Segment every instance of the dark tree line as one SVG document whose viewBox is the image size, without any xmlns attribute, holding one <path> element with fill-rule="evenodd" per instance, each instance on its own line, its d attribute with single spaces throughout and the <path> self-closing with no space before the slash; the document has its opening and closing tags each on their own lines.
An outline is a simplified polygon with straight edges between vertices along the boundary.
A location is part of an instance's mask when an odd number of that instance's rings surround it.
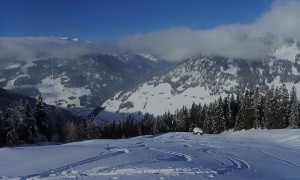
<svg viewBox="0 0 300 180">
<path fill-rule="evenodd" d="M 292 128 L 297 128 L 300 126 L 299 113 L 299 105 L 295 88 L 293 87 L 290 94 L 284 85 L 276 89 L 272 88 L 264 95 L 260 93 L 258 87 L 254 90 L 246 90 L 244 94 L 239 93 L 234 95 L 232 94 L 224 98 L 220 98 L 211 103 L 202 105 L 193 103 L 189 110 L 185 106 L 181 109 L 176 111 L 174 117 L 176 127 L 172 127 L 179 131 L 191 131 L 192 128 L 197 127 L 202 128 L 205 133 L 212 134 L 217 134 L 229 129 L 233 129 L 236 131 L 244 129 L 247 130 L 253 128 L 271 129 Z"/>
<path fill-rule="evenodd" d="M 264 94 L 260 93 L 258 87 L 254 90 L 247 90 L 242 94 L 238 93 L 229 95 L 224 98 L 220 98 L 211 103 L 202 105 L 193 103 L 190 108 L 184 106 L 173 114 L 168 112 L 156 117 L 148 113 L 146 113 L 141 121 L 131 115 L 119 121 L 111 120 L 101 120 L 97 124 L 93 115 L 86 118 L 81 117 L 77 120 L 69 121 L 64 120 L 60 115 L 60 109 L 56 108 L 53 114 L 49 115 L 49 113 L 45 107 L 41 95 L 38 99 L 34 111 L 27 101 L 20 100 L 13 103 L 4 111 L 0 111 L 0 145 L 12 145 L 36 143 L 41 141 L 70 142 L 101 138 L 125 138 L 143 135 L 150 135 L 169 132 L 186 132 L 191 131 L 195 126 L 203 129 L 204 133 L 211 134 L 218 134 L 226 130 L 233 129 L 237 131 L 245 129 L 246 130 L 253 128 L 271 129 L 292 128 L 298 128 L 300 125 L 300 114 L 299 105 L 295 88 L 293 87 L 290 94 L 284 85 L 278 88 L 272 88 Z"/>
</svg>

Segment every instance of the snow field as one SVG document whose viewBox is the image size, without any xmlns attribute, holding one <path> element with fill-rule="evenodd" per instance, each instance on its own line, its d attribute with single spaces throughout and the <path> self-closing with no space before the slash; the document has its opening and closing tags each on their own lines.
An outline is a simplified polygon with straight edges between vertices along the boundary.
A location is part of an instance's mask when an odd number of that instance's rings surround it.
<svg viewBox="0 0 300 180">
<path fill-rule="evenodd" d="M 153 136 L 143 136 L 130 139 L 110 140 L 93 140 L 60 145 L 4 148 L 0 148 L 0 179 L 143 179 L 261 179 L 300 179 L 300 129 L 294 130 L 284 129 L 282 130 L 254 130 L 235 132 L 230 131 L 222 133 L 221 135 L 205 135 L 201 136 L 190 133 L 170 133 Z"/>
</svg>

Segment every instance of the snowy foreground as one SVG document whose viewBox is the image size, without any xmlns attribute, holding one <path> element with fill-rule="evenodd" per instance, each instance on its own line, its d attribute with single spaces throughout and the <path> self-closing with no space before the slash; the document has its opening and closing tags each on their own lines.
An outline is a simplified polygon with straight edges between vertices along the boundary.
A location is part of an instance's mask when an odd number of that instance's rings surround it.
<svg viewBox="0 0 300 180">
<path fill-rule="evenodd" d="M 194 135 L 190 133 L 170 133 L 157 136 L 144 136 L 130 139 L 114 140 L 95 140 L 61 145 L 26 147 L 4 148 L 0 148 L 0 179 L 119 179 L 229 179 L 300 179 L 300 130 L 288 130 L 253 130 L 237 132 L 225 132 L 220 135 Z"/>
</svg>

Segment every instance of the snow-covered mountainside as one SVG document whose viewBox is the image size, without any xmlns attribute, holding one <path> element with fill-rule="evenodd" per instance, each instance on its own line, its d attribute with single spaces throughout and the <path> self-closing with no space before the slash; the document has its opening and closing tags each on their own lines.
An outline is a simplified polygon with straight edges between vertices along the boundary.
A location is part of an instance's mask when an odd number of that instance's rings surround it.
<svg viewBox="0 0 300 180">
<path fill-rule="evenodd" d="M 0 70 L 0 86 L 10 91 L 34 97 L 41 93 L 46 103 L 63 107 L 80 107 L 84 106 L 91 107 L 95 107 L 109 98 L 119 91 L 128 88 L 132 86 L 146 77 L 150 76 L 169 66 L 169 63 L 159 60 L 155 61 L 138 54 L 126 54 L 128 55 L 114 53 L 106 54 L 90 54 L 73 59 L 44 58 L 28 59 L 13 58 L 11 59 L 1 59 Z"/>
<path fill-rule="evenodd" d="M 163 134 L 159 136 L 143 136 L 130 139 L 110 140 L 95 140 L 52 146 L 20 147 L 10 148 L 0 148 L 0 179 L 53 179 L 96 179 L 126 179 L 130 180 L 139 179 L 220 179 L 224 180 L 241 179 L 300 179 L 300 133 L 299 129 L 292 130 L 283 129 L 281 130 L 253 130 L 233 132 L 231 131 L 225 132 L 220 135 L 194 135 L 191 133 L 173 133 Z"/>
<path fill-rule="evenodd" d="M 226 96 L 230 93 L 239 91 L 242 92 L 246 89 L 253 89 L 258 85 L 263 93 L 272 86 L 281 86 L 283 82 L 289 90 L 295 85 L 300 95 L 300 55 L 299 44 L 293 42 L 291 43 L 286 43 L 278 48 L 271 51 L 269 57 L 261 60 L 255 60 L 235 59 L 216 56 L 202 56 L 191 58 L 164 73 L 155 76 L 140 84 L 131 90 L 119 92 L 113 97 L 106 101 L 102 106 L 106 108 L 104 112 L 100 113 L 98 117 L 104 117 L 108 114 L 116 113 L 121 117 L 125 114 L 133 113 L 137 114 L 149 112 L 155 115 L 159 115 L 169 110 L 172 114 L 177 109 L 185 105 L 190 106 L 192 102 L 199 103 L 207 103 L 212 101 L 220 96 Z"/>
</svg>

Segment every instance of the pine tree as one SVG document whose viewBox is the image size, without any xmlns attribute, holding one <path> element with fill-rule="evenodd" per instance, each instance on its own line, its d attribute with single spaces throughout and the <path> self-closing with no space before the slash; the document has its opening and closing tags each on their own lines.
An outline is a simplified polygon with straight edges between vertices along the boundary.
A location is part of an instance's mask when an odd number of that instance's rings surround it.
<svg viewBox="0 0 300 180">
<path fill-rule="evenodd" d="M 278 129 L 285 128 L 284 116 L 283 112 L 284 112 L 283 102 L 280 90 L 277 88 L 276 88 L 273 100 L 272 99 L 273 105 L 273 116 L 274 120 L 272 125 L 271 128 L 274 129 Z"/>
<path fill-rule="evenodd" d="M 0 109 L 0 146 L 5 145 L 6 145 L 6 132 L 4 126 L 4 114 Z"/>
<path fill-rule="evenodd" d="M 288 127 L 291 128 L 296 128 L 298 127 L 299 115 L 299 105 L 297 101 L 297 96 L 295 87 L 293 87 L 290 93 L 290 100 L 289 104 L 290 108 L 290 115 L 288 120 L 289 124 Z"/>
<path fill-rule="evenodd" d="M 86 125 L 86 121 L 83 117 L 79 117 L 79 119 L 76 126 L 76 140 L 79 141 L 83 141 L 87 139 Z"/>
<path fill-rule="evenodd" d="M 274 121 L 273 116 L 273 112 L 277 110 L 276 108 L 275 110 L 274 103 L 274 91 L 273 87 L 269 90 L 268 90 L 265 96 L 266 97 L 265 100 L 265 110 L 264 108 L 265 116 L 264 121 L 265 126 L 267 129 L 271 129 L 273 126 Z"/>
<path fill-rule="evenodd" d="M 223 113 L 225 124 L 225 129 L 228 130 L 230 125 L 230 113 L 231 115 L 229 100 L 229 94 L 227 98 L 226 96 L 223 101 L 222 106 Z"/>
<path fill-rule="evenodd" d="M 158 122 L 159 124 L 158 120 L 159 122 L 158 118 L 158 116 L 155 120 L 154 118 L 153 127 L 153 135 L 155 135 L 159 133 L 159 125 Z M 177 128 L 177 127 L 176 126 L 176 128 Z"/>
<path fill-rule="evenodd" d="M 62 113 L 60 108 L 57 105 L 54 109 L 53 115 L 51 121 L 52 122 L 51 129 L 52 134 L 51 141 L 56 142 L 65 142 L 66 138 L 65 139 L 66 135 L 64 131 L 64 127 L 65 123 L 62 117 L 61 116 Z"/>
<path fill-rule="evenodd" d="M 175 131 L 176 127 L 175 125 L 176 125 L 175 121 L 176 121 L 174 116 L 168 111 L 168 112 L 163 115 L 163 120 L 166 127 L 166 131 L 168 132 Z M 188 111 L 185 112 L 187 113 L 186 116 L 188 116 Z"/>
<path fill-rule="evenodd" d="M 247 90 L 246 89 L 245 95 L 243 99 L 242 104 L 239 115 L 240 116 L 239 119 L 238 123 L 236 125 L 235 130 L 240 130 L 244 129 L 247 130 L 252 128 L 253 127 L 253 123 L 255 119 L 254 115 L 255 113 L 255 111 L 253 103 L 253 96 L 251 96 L 251 92 L 250 92 Z"/>
<path fill-rule="evenodd" d="M 198 126 L 200 117 L 198 116 L 200 115 L 199 110 L 197 105 L 193 102 L 190 110 L 189 113 L 190 127 L 193 128 Z"/>
<path fill-rule="evenodd" d="M 281 110 L 283 118 L 283 123 L 282 128 L 284 128 L 288 127 L 289 123 L 290 110 L 291 110 L 289 106 L 290 105 L 289 102 L 289 94 L 285 84 L 283 84 L 281 88 L 280 86 L 281 100 L 281 108 L 282 108 Z"/>
<path fill-rule="evenodd" d="M 36 120 L 32 112 L 30 105 L 28 101 L 25 101 L 24 108 L 25 106 L 25 112 L 24 127 L 26 139 L 25 140 L 26 143 L 35 143 L 40 141 L 40 136 L 39 136 L 37 127 Z"/>
<path fill-rule="evenodd" d="M 235 103 L 235 107 L 234 110 L 235 110 L 234 112 L 235 116 L 234 129 L 235 131 L 240 130 L 239 126 L 241 121 L 242 121 L 241 116 L 241 104 L 243 99 L 242 98 L 240 94 L 240 92 L 238 92 L 237 95 Z"/>
<path fill-rule="evenodd" d="M 186 121 L 186 117 L 188 113 L 187 112 L 185 109 L 185 107 L 184 105 L 182 109 L 176 111 L 175 113 L 176 115 L 175 114 L 176 118 L 175 116 L 176 126 L 176 131 L 183 132 L 187 131 L 188 129 Z"/>
<path fill-rule="evenodd" d="M 88 118 L 87 123 L 87 128 L 86 126 L 87 135 L 87 139 L 96 139 L 98 136 L 97 126 L 96 121 L 94 115 L 92 115 Z"/>
<path fill-rule="evenodd" d="M 107 137 L 110 138 L 116 139 L 117 138 L 121 138 L 124 133 L 123 130 L 126 130 L 124 129 L 126 128 L 122 129 L 121 127 L 121 132 L 118 132 L 118 123 L 114 120 L 113 120 L 109 122 L 108 125 L 108 132 Z M 122 125 L 126 124 L 124 123 L 126 120 L 127 119 L 123 120 L 120 122 L 124 124 Z M 128 134 L 125 135 L 128 136 Z M 121 126 L 124 127 L 126 126 Z"/>
<path fill-rule="evenodd" d="M 144 118 L 142 120 L 142 124 L 141 131 L 142 135 L 150 135 L 156 133 L 154 132 L 158 130 L 154 130 L 155 126 L 154 122 L 155 120 L 154 121 L 154 116 L 148 113 L 147 112 L 144 116 Z"/>
<path fill-rule="evenodd" d="M 235 125 L 237 114 L 238 110 L 235 108 L 237 108 L 236 106 L 236 102 L 232 93 L 229 104 L 229 116 L 226 126 L 227 129 L 233 129 Z"/>
<path fill-rule="evenodd" d="M 204 133 L 211 134 L 213 134 L 214 130 L 213 132 L 213 122 L 212 118 L 213 114 L 212 115 L 213 104 L 211 103 L 210 102 L 209 106 L 208 106 L 206 111 L 204 124 L 203 129 Z"/>
<path fill-rule="evenodd" d="M 99 134 L 101 138 L 107 138 L 108 136 L 108 128 L 107 130 L 108 125 L 108 121 L 105 119 L 101 119 L 99 123 Z M 119 130 L 122 131 L 122 128 Z"/>
<path fill-rule="evenodd" d="M 77 141 L 76 128 L 75 124 L 73 123 L 75 122 L 68 121 L 66 124 L 64 130 L 65 128 L 65 133 L 63 134 L 66 134 L 66 142 L 73 142 Z"/>
<path fill-rule="evenodd" d="M 259 111 L 259 115 L 260 119 L 259 120 L 261 129 L 262 129 L 266 128 L 265 113 L 265 108 L 266 110 L 265 103 L 265 96 L 261 96 L 260 101 Z"/>
<path fill-rule="evenodd" d="M 254 112 L 254 121 L 253 126 L 256 130 L 257 129 L 261 127 L 261 122 L 260 124 L 261 118 L 261 112 L 260 114 L 261 103 L 260 105 L 261 101 L 258 87 L 257 86 L 253 96 L 253 104 L 254 108 L 253 106 Z"/>
<path fill-rule="evenodd" d="M 43 99 L 41 95 L 39 95 L 36 103 L 36 107 L 34 117 L 35 117 L 38 130 L 43 140 L 45 140 L 49 141 L 51 137 L 50 131 L 50 127 L 48 122 L 47 121 L 46 116 L 46 112 L 44 108 L 44 106 Z"/>
<path fill-rule="evenodd" d="M 207 106 L 205 103 L 204 106 L 203 106 L 201 111 L 200 114 L 200 119 L 201 125 L 198 126 L 202 129 L 204 129 L 204 127 L 207 111 Z"/>
<path fill-rule="evenodd" d="M 20 102 L 15 101 L 8 107 L 7 111 L 6 122 L 7 126 L 6 127 L 7 133 L 6 137 L 7 145 L 13 146 L 11 145 L 16 145 L 24 143 L 25 142 L 22 142 L 20 128 L 22 128 L 18 125 L 20 125 L 23 118 L 23 114 L 21 114 L 20 103 Z"/>
<path fill-rule="evenodd" d="M 183 106 L 182 109 L 183 120 L 185 125 L 185 129 L 184 130 L 185 132 L 189 132 L 191 127 L 190 128 L 191 122 L 190 124 L 189 114 L 188 110 L 186 106 Z"/>
<path fill-rule="evenodd" d="M 222 105 L 222 99 L 220 96 L 219 100 L 214 102 L 212 108 L 212 133 L 214 134 L 218 134 L 224 131 L 225 129 L 225 122 Z"/>
</svg>

